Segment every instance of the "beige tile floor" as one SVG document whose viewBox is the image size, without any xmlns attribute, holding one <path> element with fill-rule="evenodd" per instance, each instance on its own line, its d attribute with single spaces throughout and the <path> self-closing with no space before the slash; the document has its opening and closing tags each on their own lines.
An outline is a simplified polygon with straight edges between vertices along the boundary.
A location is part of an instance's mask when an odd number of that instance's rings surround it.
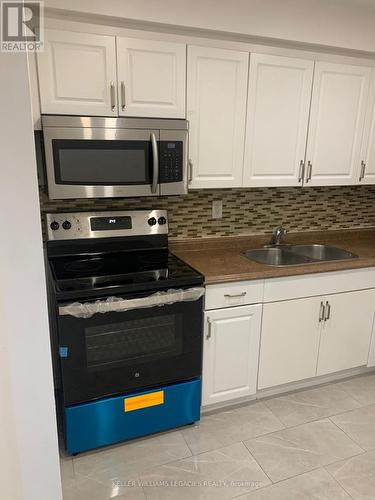
<svg viewBox="0 0 375 500">
<path fill-rule="evenodd" d="M 375 375 L 371 374 L 341 382 L 273 398 L 204 416 L 197 425 L 187 427 L 72 457 L 62 454 L 61 466 L 64 500 L 197 500 L 349 500 L 375 500 Z"/>
</svg>

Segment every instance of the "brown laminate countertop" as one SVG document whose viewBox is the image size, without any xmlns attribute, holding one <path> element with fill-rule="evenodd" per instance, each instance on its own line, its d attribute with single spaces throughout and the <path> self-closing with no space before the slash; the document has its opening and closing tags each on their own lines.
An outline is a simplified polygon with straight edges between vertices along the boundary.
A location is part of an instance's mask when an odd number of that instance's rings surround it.
<svg viewBox="0 0 375 500">
<path fill-rule="evenodd" d="M 277 267 L 257 263 L 240 254 L 246 250 L 260 248 L 270 240 L 270 236 L 251 236 L 208 238 L 170 241 L 171 252 L 204 275 L 206 284 L 220 283 L 247 280 L 271 278 L 305 274 L 355 269 L 375 266 L 375 229 L 365 229 L 363 230 L 349 230 L 297 233 L 287 233 L 286 243 L 297 244 L 325 244 L 342 248 L 356 254 L 358 258 L 336 261 L 322 262 L 299 265 Z"/>
</svg>

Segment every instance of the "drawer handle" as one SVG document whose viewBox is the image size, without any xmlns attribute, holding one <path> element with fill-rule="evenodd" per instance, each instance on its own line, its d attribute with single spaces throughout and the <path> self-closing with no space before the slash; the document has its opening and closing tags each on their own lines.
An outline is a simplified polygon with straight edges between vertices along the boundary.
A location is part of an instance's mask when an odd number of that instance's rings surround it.
<svg viewBox="0 0 375 500">
<path fill-rule="evenodd" d="M 224 294 L 224 297 L 230 298 L 234 298 L 243 297 L 248 293 L 246 291 L 238 294 Z"/>
</svg>

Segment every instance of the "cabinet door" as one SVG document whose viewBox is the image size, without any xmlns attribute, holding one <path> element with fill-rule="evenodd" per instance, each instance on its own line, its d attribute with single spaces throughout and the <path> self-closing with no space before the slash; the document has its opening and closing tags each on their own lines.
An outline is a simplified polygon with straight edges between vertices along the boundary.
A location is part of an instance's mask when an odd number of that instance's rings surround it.
<svg viewBox="0 0 375 500">
<path fill-rule="evenodd" d="M 364 124 L 371 70 L 365 67 L 321 62 L 317 62 L 315 68 L 306 158 L 307 162 L 305 179 L 307 185 L 335 185 L 356 184 L 358 180 L 358 166 L 360 162 L 360 150 Z"/>
<path fill-rule="evenodd" d="M 145 40 L 133 38 L 123 38 L 117 37 L 118 88 L 120 93 L 119 104 L 119 114 L 124 116 L 185 118 L 186 57 L 186 44 L 172 43 L 161 41 Z"/>
<path fill-rule="evenodd" d="M 248 63 L 248 53 L 216 48 L 188 46 L 188 57 L 187 116 L 189 120 L 190 134 L 190 145 L 189 154 L 191 169 L 190 188 L 225 188 L 242 186 L 246 102 Z"/>
<path fill-rule="evenodd" d="M 51 114 L 59 114 L 113 116 L 117 115 L 115 37 L 91 34 L 45 29 L 45 47 L 43 52 L 37 52 L 41 106 L 42 113 Z"/>
<path fill-rule="evenodd" d="M 317 376 L 361 366 L 367 365 L 372 331 L 375 307 L 375 290 L 365 290 L 325 296 L 326 308 L 326 317 L 330 316 L 327 320 L 322 322 L 323 326 L 321 336 L 318 363 Z M 330 312 L 328 315 L 328 307 L 330 307 Z"/>
<path fill-rule="evenodd" d="M 308 60 L 257 54 L 250 54 L 250 63 L 244 171 L 244 186 L 292 186 L 303 183 L 302 171 L 305 154 L 310 104 L 314 62 Z"/>
<path fill-rule="evenodd" d="M 361 162 L 360 169 L 358 173 L 358 179 L 363 184 L 375 184 L 375 70 L 373 70 L 372 75 L 371 84 L 367 108 L 365 124 L 365 130 L 363 138 L 361 154 L 360 158 Z"/>
<path fill-rule="evenodd" d="M 317 297 L 301 299 L 265 304 L 263 308 L 263 314 L 258 383 L 258 389 L 262 389 L 314 377 L 316 373 L 316 369 L 321 325 L 320 319 L 321 299 Z"/>
<path fill-rule="evenodd" d="M 251 395 L 256 393 L 256 385 L 262 305 L 251 305 L 210 311 L 205 314 L 203 372 L 203 385 L 202 404 L 207 405 Z"/>
</svg>

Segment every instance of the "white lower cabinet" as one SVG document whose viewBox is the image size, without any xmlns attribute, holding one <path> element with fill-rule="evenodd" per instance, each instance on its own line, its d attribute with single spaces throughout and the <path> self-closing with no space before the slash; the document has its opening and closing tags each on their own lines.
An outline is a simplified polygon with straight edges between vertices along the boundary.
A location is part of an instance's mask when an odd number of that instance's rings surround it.
<svg viewBox="0 0 375 500">
<path fill-rule="evenodd" d="M 368 360 L 375 308 L 375 289 L 299 299 L 268 303 L 263 306 L 263 314 L 258 382 L 258 390 L 367 365 Z"/>
<path fill-rule="evenodd" d="M 212 310 L 205 313 L 204 336 L 202 405 L 205 406 L 251 395 L 256 393 L 259 348 L 262 305 L 251 305 Z"/>
<path fill-rule="evenodd" d="M 356 292 L 337 294 L 325 297 L 326 301 L 325 305 L 327 309 L 326 316 L 330 315 L 327 321 L 322 322 L 321 336 L 317 370 L 317 375 L 322 375 L 356 367 L 366 365 L 368 360 L 375 306 L 375 290 L 364 290 Z"/>
<path fill-rule="evenodd" d="M 317 358 L 319 347 L 320 329 L 319 316 L 321 300 L 319 297 L 301 299 L 270 303 L 263 305 L 263 314 L 258 381 L 258 389 L 262 389 L 301 380 L 315 376 Z"/>
</svg>

